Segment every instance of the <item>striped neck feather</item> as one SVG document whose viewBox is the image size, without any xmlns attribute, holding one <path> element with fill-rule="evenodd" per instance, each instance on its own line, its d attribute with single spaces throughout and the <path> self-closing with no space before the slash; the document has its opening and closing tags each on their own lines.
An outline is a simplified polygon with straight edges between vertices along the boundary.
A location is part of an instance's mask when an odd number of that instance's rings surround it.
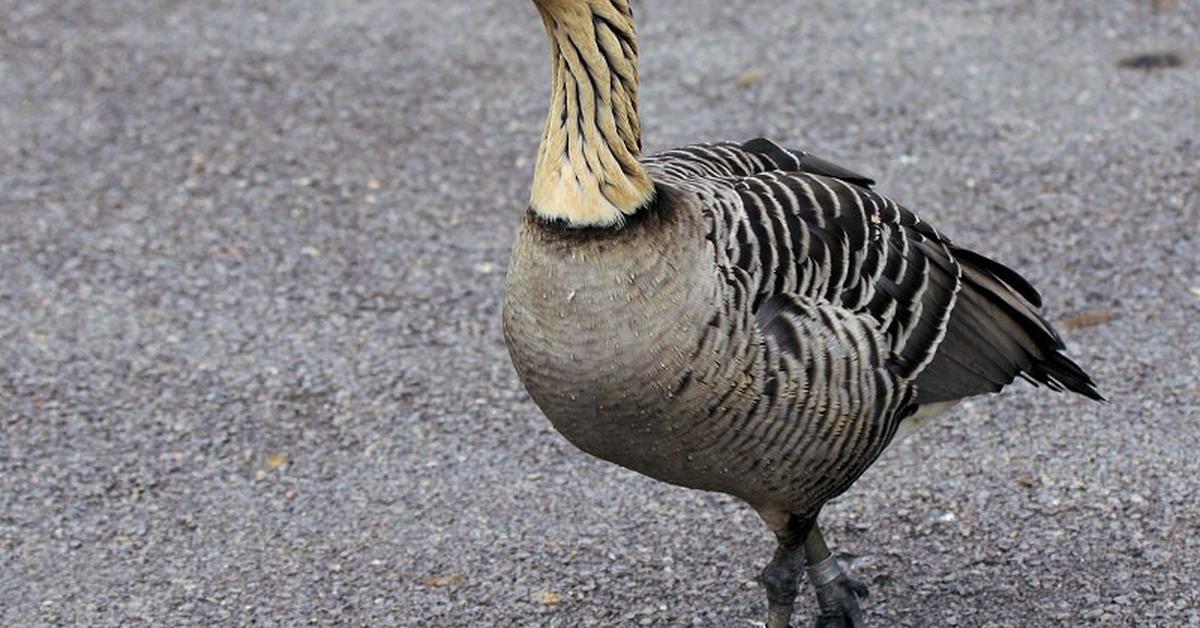
<svg viewBox="0 0 1200 628">
<path fill-rule="evenodd" d="M 539 150 L 529 206 L 543 218 L 563 220 L 574 226 L 615 226 L 652 200 L 654 186 L 640 162 L 641 139 L 637 108 L 637 46 L 633 19 L 627 0 L 534 0 L 543 18 L 551 42 L 553 78 L 551 104 Z"/>
</svg>

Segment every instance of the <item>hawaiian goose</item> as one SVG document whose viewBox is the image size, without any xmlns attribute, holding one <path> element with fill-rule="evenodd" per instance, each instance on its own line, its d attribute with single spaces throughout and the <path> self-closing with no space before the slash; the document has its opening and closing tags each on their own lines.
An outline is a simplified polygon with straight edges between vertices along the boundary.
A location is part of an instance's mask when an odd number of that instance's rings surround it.
<svg viewBox="0 0 1200 628">
<path fill-rule="evenodd" d="M 862 625 L 857 599 L 866 590 L 843 573 L 824 543 L 816 518 L 825 502 L 844 492 L 902 432 L 966 397 L 998 391 L 1017 377 L 1101 400 L 1089 376 L 1062 353 L 1063 341 L 1039 313 L 1040 294 L 1016 272 L 980 254 L 959 247 L 913 213 L 870 189 L 873 180 L 805 153 L 785 149 L 767 140 L 696 145 L 643 158 L 637 112 L 637 46 L 629 0 L 534 0 L 549 34 L 553 60 L 552 101 L 537 159 L 529 207 L 511 256 L 503 318 L 506 341 L 520 380 L 554 426 L 582 451 L 675 485 L 732 494 L 753 506 L 778 539 L 778 550 L 760 577 L 769 601 L 767 626 L 787 627 L 804 566 L 820 603 L 819 626 Z"/>
</svg>

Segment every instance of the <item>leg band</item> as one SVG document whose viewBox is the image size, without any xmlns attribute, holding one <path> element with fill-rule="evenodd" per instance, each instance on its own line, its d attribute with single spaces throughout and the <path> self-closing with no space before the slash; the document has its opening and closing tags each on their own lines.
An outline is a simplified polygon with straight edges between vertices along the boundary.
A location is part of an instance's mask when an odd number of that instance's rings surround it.
<svg viewBox="0 0 1200 628">
<path fill-rule="evenodd" d="M 842 569 L 832 554 L 815 565 L 810 566 L 805 570 L 812 585 L 816 587 L 822 587 L 833 582 L 843 575 Z"/>
</svg>

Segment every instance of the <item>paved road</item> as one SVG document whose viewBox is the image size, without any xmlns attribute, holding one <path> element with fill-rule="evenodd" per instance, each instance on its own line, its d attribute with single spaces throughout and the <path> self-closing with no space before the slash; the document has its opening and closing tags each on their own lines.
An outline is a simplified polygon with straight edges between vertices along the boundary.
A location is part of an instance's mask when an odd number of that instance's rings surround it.
<svg viewBox="0 0 1200 628">
<path fill-rule="evenodd" d="M 747 625 L 763 613 L 762 593 L 751 582 L 773 545 L 748 508 L 721 496 L 677 490 L 584 457 L 555 435 L 522 392 L 508 363 L 497 323 L 507 251 L 524 199 L 546 99 L 546 45 L 532 6 L 520 0 L 0 1 L 0 625 L 167 625 Z M 1040 286 L 1076 357 L 1091 369 L 1113 401 L 1108 407 L 1019 385 L 996 399 L 971 401 L 895 450 L 827 511 L 829 537 L 874 592 L 866 606 L 873 626 L 1027 626 L 1200 624 L 1200 350 L 1200 176 L 1200 5 L 1194 2 L 912 1 L 643 1 L 644 112 L 648 148 L 765 134 L 878 176 L 883 189 L 961 241 L 1017 266 Z M 1178 52 L 1182 67 L 1120 67 L 1129 54 Z"/>
</svg>

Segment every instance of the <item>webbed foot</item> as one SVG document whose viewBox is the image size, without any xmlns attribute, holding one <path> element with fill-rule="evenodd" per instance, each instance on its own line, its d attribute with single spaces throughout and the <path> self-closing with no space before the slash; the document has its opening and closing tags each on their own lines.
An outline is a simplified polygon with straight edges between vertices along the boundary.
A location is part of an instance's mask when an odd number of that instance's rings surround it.
<svg viewBox="0 0 1200 628">
<path fill-rule="evenodd" d="M 808 576 L 816 591 L 820 611 L 815 623 L 816 628 L 864 628 L 866 624 L 858 600 L 869 596 L 868 588 L 862 583 L 846 575 L 832 555 L 808 568 Z"/>
</svg>

